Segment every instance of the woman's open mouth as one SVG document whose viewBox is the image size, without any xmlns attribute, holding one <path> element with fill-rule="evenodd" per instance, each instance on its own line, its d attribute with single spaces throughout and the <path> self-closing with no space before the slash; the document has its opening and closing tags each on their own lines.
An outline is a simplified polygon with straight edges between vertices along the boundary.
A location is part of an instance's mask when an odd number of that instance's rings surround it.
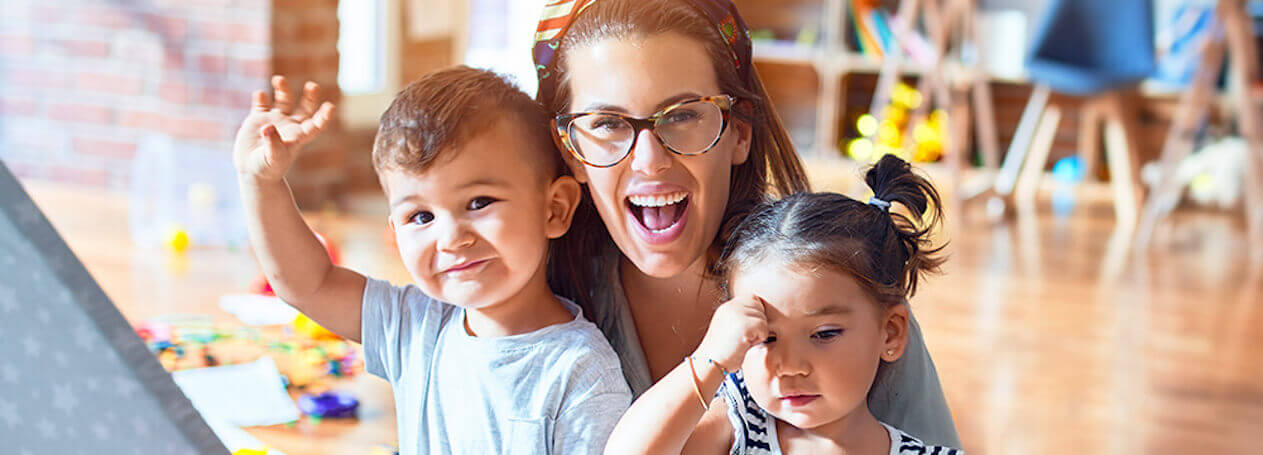
<svg viewBox="0 0 1263 455">
<path fill-rule="evenodd" d="M 643 238 L 650 243 L 659 244 L 669 242 L 679 237 L 685 224 L 690 197 L 689 192 L 674 192 L 648 195 L 634 195 L 627 197 L 626 204 L 639 229 L 636 229 Z"/>
</svg>

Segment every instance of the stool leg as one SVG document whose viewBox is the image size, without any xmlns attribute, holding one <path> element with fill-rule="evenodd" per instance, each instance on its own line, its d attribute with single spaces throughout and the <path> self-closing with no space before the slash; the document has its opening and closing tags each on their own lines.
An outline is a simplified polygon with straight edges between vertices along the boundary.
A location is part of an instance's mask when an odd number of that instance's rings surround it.
<svg viewBox="0 0 1263 455">
<path fill-rule="evenodd" d="M 1138 180 L 1139 168 L 1137 157 L 1138 151 L 1138 141 L 1135 135 L 1136 130 L 1130 110 L 1125 105 L 1120 94 L 1112 93 L 1108 95 L 1108 107 L 1105 112 L 1106 120 L 1106 158 L 1109 166 L 1116 218 L 1120 228 L 1133 228 L 1138 220 L 1139 210 L 1143 194 Z"/>
<path fill-rule="evenodd" d="M 1025 161 L 1014 190 L 1013 196 L 1014 204 L 1019 209 L 1033 209 L 1035 205 L 1035 197 L 1038 191 L 1039 182 L 1042 178 L 1055 137 L 1061 114 L 1060 108 L 1056 106 L 1048 106 L 1041 118 L 1030 148 L 1030 154 Z"/>
<path fill-rule="evenodd" d="M 1179 163 L 1193 151 L 1196 129 L 1206 116 L 1212 102 L 1215 83 L 1219 77 L 1224 59 L 1225 42 L 1217 37 L 1222 29 L 1218 23 L 1211 27 L 1201 53 L 1202 57 L 1189 88 L 1181 97 L 1161 153 L 1160 170 L 1158 182 L 1145 204 L 1144 211 L 1136 233 L 1135 241 L 1138 248 L 1147 248 L 1157 224 L 1163 218 L 1177 205 L 1182 191 L 1182 184 L 1175 177 Z"/>
<path fill-rule="evenodd" d="M 1097 166 L 1100 154 L 1101 126 L 1101 120 L 1100 109 L 1088 102 L 1080 111 L 1077 145 L 1078 154 L 1083 163 L 1084 181 L 1090 181 L 1095 180 Z"/>
<path fill-rule="evenodd" d="M 1043 113 L 1047 107 L 1051 91 L 1048 86 L 1041 84 L 1035 87 L 1024 110 L 1001 167 L 994 182 L 996 194 L 1001 197 L 1007 197 L 1012 194 L 1025 160 L 1030 150 L 1031 144 Z"/>
</svg>

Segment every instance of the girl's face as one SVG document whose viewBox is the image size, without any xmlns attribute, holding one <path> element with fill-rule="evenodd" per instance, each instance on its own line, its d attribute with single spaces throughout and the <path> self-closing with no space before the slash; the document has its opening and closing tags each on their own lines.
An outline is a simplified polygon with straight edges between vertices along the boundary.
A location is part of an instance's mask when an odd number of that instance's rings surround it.
<svg viewBox="0 0 1263 455">
<path fill-rule="evenodd" d="M 703 257 L 718 232 L 727 201 L 732 167 L 745 162 L 750 146 L 749 126 L 731 122 L 716 145 L 704 154 L 684 157 L 665 148 L 649 130 L 641 131 L 629 156 L 611 168 L 590 167 L 570 158 L 569 163 L 579 181 L 586 183 L 597 209 L 617 246 L 636 267 L 652 277 L 675 277 Z M 684 99 L 722 94 L 703 43 L 677 33 L 670 32 L 648 37 L 610 38 L 570 49 L 567 56 L 570 74 L 571 112 L 608 111 L 643 118 Z"/>
<path fill-rule="evenodd" d="M 738 295 L 753 295 L 763 299 L 769 328 L 769 340 L 749 351 L 741 367 L 751 395 L 759 405 L 777 418 L 799 428 L 810 429 L 835 422 L 856 412 L 867 412 L 865 400 L 881 360 L 894 361 L 901 355 L 906 339 L 908 309 L 902 304 L 886 310 L 865 292 L 852 276 L 823 267 L 809 268 L 773 259 L 737 272 L 733 280 L 733 292 Z"/>
</svg>

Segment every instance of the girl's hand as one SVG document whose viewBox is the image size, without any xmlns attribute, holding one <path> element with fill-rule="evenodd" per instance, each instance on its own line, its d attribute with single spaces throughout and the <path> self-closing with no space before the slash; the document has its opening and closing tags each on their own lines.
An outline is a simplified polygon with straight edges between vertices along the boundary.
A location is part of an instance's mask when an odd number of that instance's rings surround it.
<svg viewBox="0 0 1263 455">
<path fill-rule="evenodd" d="M 710 359 L 724 369 L 734 371 L 740 368 L 747 352 L 750 348 L 765 341 L 769 333 L 763 301 L 756 296 L 742 296 L 724 303 L 716 310 L 708 330 L 696 352 L 698 356 Z"/>
<path fill-rule="evenodd" d="M 264 91 L 254 91 L 251 111 L 243 122 L 236 136 L 233 153 L 234 164 L 241 177 L 249 177 L 264 181 L 280 181 L 295 161 L 300 148 L 318 135 L 330 121 L 334 108 L 332 103 L 326 102 L 319 104 L 319 85 L 309 81 L 304 88 L 302 98 L 295 107 L 294 97 L 284 77 L 276 74 L 271 80 L 275 93 L 275 105 Z"/>
</svg>

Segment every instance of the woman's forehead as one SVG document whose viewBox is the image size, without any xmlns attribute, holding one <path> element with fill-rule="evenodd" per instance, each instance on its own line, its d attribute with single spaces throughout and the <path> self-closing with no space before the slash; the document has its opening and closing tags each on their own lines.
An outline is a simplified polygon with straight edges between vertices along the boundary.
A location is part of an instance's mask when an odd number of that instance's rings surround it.
<svg viewBox="0 0 1263 455">
<path fill-rule="evenodd" d="M 595 106 L 614 107 L 619 111 L 641 116 L 649 115 L 683 96 L 708 96 L 720 93 L 717 79 L 704 45 L 699 41 L 674 32 L 645 36 L 604 38 L 570 49 L 567 57 L 572 111 L 586 111 Z"/>
</svg>

